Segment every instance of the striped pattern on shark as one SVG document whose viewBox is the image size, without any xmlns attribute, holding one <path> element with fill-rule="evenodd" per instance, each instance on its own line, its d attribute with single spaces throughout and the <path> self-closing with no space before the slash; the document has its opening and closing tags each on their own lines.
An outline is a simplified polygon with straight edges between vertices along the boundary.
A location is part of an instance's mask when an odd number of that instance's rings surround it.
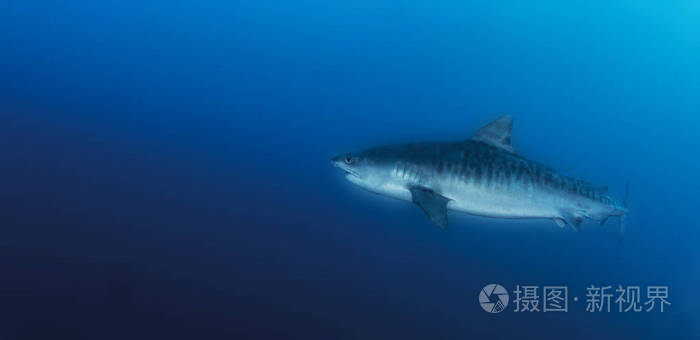
<svg viewBox="0 0 700 340">
<path fill-rule="evenodd" d="M 561 228 L 567 224 L 578 229 L 583 219 L 593 219 L 604 223 L 609 216 L 625 216 L 628 212 L 625 204 L 619 204 L 609 195 L 606 187 L 596 187 L 585 181 L 564 175 L 549 167 L 527 159 L 516 153 L 510 142 L 512 116 L 504 116 L 487 125 L 467 140 L 454 142 L 425 142 L 382 146 L 358 152 L 341 154 L 332 159 L 333 165 L 345 171 L 347 180 L 374 193 L 417 203 L 440 228 L 447 228 L 447 209 L 460 211 L 479 216 L 502 218 L 541 218 L 554 220 Z"/>
</svg>

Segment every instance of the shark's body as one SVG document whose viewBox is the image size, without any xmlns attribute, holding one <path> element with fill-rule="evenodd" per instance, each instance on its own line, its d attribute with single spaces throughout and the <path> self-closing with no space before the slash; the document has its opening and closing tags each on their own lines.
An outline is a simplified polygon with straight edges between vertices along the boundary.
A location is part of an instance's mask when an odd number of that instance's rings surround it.
<svg viewBox="0 0 700 340">
<path fill-rule="evenodd" d="M 481 129 L 470 139 L 457 142 L 429 142 L 383 146 L 356 153 L 341 155 L 333 159 L 334 165 L 346 171 L 348 180 L 370 191 L 418 204 L 439 227 L 447 228 L 446 209 L 461 211 L 474 215 L 501 218 L 538 218 L 554 220 L 560 227 L 569 224 L 577 229 L 584 219 L 588 218 L 604 222 L 609 216 L 624 216 L 628 209 L 613 200 L 607 193 L 607 188 L 597 188 L 586 182 L 563 175 L 548 167 L 525 158 L 515 153 L 510 143 L 511 116 L 504 116 Z"/>
</svg>

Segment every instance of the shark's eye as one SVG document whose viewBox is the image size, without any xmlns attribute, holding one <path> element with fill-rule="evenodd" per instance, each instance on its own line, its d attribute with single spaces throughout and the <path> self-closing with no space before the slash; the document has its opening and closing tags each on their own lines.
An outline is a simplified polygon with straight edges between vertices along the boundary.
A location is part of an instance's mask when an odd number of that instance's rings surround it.
<svg viewBox="0 0 700 340">
<path fill-rule="evenodd" d="M 345 159 L 345 162 L 348 164 L 350 164 L 352 160 L 352 158 L 350 154 L 348 154 Z"/>
</svg>

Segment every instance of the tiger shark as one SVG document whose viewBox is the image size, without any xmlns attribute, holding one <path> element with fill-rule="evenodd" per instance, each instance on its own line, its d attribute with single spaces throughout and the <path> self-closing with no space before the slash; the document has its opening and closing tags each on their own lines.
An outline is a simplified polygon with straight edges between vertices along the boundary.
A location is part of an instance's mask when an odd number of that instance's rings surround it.
<svg viewBox="0 0 700 340">
<path fill-rule="evenodd" d="M 588 182 L 564 175 L 549 167 L 527 159 L 516 153 L 511 143 L 512 116 L 505 115 L 484 126 L 468 139 L 454 142 L 424 142 L 381 146 L 358 152 L 344 153 L 331 159 L 332 164 L 345 172 L 347 180 L 373 193 L 415 203 L 439 227 L 446 230 L 448 226 L 447 209 L 484 217 L 518 219 L 550 219 L 562 228 L 568 225 L 578 230 L 585 219 L 597 220 L 602 225 L 611 216 L 624 217 L 628 212 L 626 201 L 622 205 L 611 198 L 606 187 L 595 187 Z M 621 222 L 621 237 L 624 226 Z"/>
</svg>

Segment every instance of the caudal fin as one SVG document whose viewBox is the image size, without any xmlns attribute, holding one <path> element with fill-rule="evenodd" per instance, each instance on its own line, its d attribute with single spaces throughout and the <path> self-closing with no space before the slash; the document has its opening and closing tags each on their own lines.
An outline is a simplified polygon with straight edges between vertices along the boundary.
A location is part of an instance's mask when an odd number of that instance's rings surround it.
<svg viewBox="0 0 700 340">
<path fill-rule="evenodd" d="M 628 206 L 629 193 L 630 189 L 630 185 L 629 178 L 626 183 L 626 193 L 625 198 L 623 202 L 623 205 L 626 210 Z"/>
<path fill-rule="evenodd" d="M 625 210 L 623 214 L 620 217 L 620 236 L 619 240 L 620 244 L 623 241 L 624 233 L 628 211 L 628 207 L 629 191 L 630 185 L 629 180 L 627 180 L 626 189 L 626 193 L 625 198 L 623 202 L 623 206 Z"/>
</svg>

